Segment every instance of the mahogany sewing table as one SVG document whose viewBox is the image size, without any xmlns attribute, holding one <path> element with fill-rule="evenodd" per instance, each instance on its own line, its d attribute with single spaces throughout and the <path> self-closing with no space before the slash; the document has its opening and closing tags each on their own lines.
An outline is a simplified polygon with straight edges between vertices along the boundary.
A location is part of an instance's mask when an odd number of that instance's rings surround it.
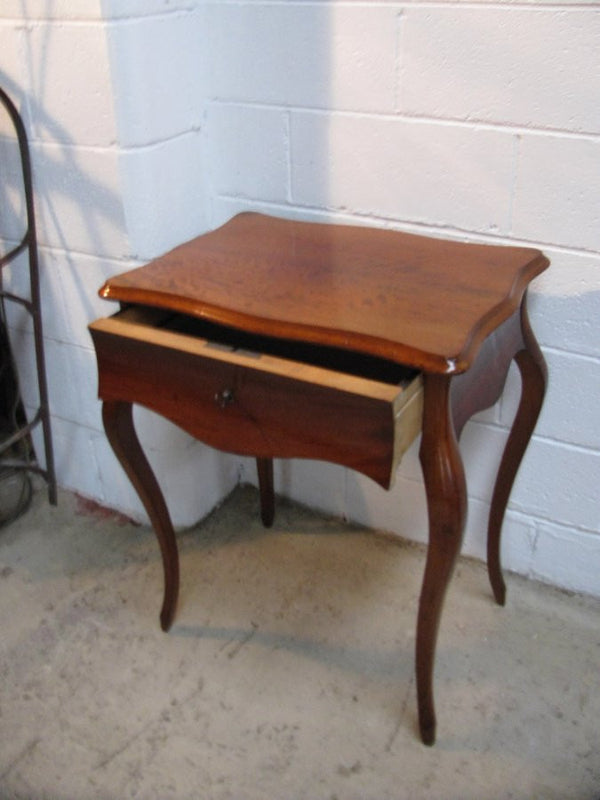
<svg viewBox="0 0 600 800">
<path fill-rule="evenodd" d="M 488 571 L 496 602 L 504 605 L 505 589 L 500 562 L 500 531 L 509 493 L 542 405 L 547 370 L 527 318 L 526 291 L 529 282 L 549 265 L 546 257 L 534 249 L 461 243 L 372 228 L 290 221 L 248 212 L 139 268 L 108 280 L 99 294 L 122 304 L 119 313 L 90 325 L 97 356 L 104 425 L 110 443 L 148 511 L 160 545 L 164 569 L 164 597 L 160 619 L 165 631 L 174 619 L 179 577 L 176 539 L 164 498 L 133 429 L 132 403 L 153 409 L 212 447 L 257 458 L 263 523 L 272 524 L 274 508 L 272 458 L 291 457 L 323 459 L 358 470 L 388 489 L 401 455 L 421 430 L 420 456 L 428 503 L 429 541 L 417 621 L 416 670 L 420 733 L 426 745 L 435 742 L 433 675 L 436 640 L 444 597 L 461 546 L 467 506 L 467 491 L 458 440 L 466 422 L 476 412 L 494 404 L 501 395 L 511 360 L 516 359 L 522 378 L 522 396 L 499 468 L 492 499 L 488 532 Z"/>
</svg>

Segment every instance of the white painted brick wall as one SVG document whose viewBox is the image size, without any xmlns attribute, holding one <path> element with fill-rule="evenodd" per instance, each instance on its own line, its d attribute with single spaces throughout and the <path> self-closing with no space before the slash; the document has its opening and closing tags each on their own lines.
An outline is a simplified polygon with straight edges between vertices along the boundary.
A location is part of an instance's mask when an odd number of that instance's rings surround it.
<svg viewBox="0 0 600 800">
<path fill-rule="evenodd" d="M 95 359 L 86 324 L 114 310 L 114 305 L 101 301 L 96 294 L 104 280 L 206 228 L 206 179 L 202 142 L 201 61 L 197 55 L 206 50 L 198 31 L 204 30 L 196 3 L 167 0 L 29 3 L 7 1 L 0 8 L 0 82 L 17 103 L 29 134 L 34 171 L 50 404 L 59 483 L 143 519 L 145 513 L 104 438 L 98 401 Z M 175 436 L 173 427 L 142 410 L 135 417 L 178 525 L 190 524 L 209 510 L 236 482 L 239 468 L 235 459 L 224 459 L 180 434 Z M 25 405 L 31 411 L 37 402 L 30 321 L 18 308 L 9 310 L 13 347 L 17 355 Z M 20 208 L 12 216 L 0 215 L 0 237 L 16 238 Z M 26 275 L 15 266 L 6 272 L 7 286 L 26 293 Z M 40 437 L 36 431 L 36 448 L 42 453 Z M 2 139 L 2 154 L 11 145 Z M 0 122 L 0 136 L 9 129 Z"/>
<path fill-rule="evenodd" d="M 545 129 L 597 133 L 600 128 L 600 107 L 589 99 L 600 95 L 600 73 L 596 56 L 600 47 L 600 27 L 597 8 L 571 9 L 565 4 L 555 3 L 553 8 L 536 8 L 533 3 L 516 5 L 467 7 L 449 3 L 444 7 L 409 7 L 402 16 L 403 34 L 400 58 L 400 109 L 411 114 L 440 118 Z"/>
<path fill-rule="evenodd" d="M 129 255 L 141 261 L 146 261 L 197 235 L 198 231 L 204 231 L 207 226 L 206 199 L 203 188 L 208 181 L 208 172 L 203 159 L 203 142 L 200 132 L 193 130 L 150 146 L 130 147 L 120 155 L 120 175 L 123 194 L 127 199 L 124 211 L 129 240 Z"/>
<path fill-rule="evenodd" d="M 285 204 L 288 199 L 288 128 L 287 113 L 277 109 L 215 104 L 209 109 L 207 117 L 208 129 L 208 147 L 213 190 L 217 196 L 225 195 L 266 201 L 276 204 Z"/>
<path fill-rule="evenodd" d="M 122 147 L 134 147 L 162 142 L 175 136 L 199 129 L 202 121 L 203 105 L 197 101 L 204 82 L 205 29 L 201 19 L 184 12 L 138 18 L 133 25 L 131 19 L 112 25 L 109 34 L 111 66 L 115 79 L 113 89 L 119 127 L 119 142 Z"/>
<path fill-rule="evenodd" d="M 395 93 L 396 12 L 394 8 L 372 4 L 298 3 L 248 3 L 208 3 L 207 24 L 210 30 L 211 60 L 209 86 L 213 98 L 281 106 L 362 111 L 389 111 L 393 108 Z"/>
<path fill-rule="evenodd" d="M 36 106 L 32 111 L 31 135 L 34 139 L 69 145 L 86 146 L 110 146 L 117 140 L 112 96 L 105 91 L 106 75 L 97 66 L 108 62 L 107 43 L 104 27 L 98 23 L 61 24 L 39 21 L 27 30 L 27 63 L 31 88 L 30 98 Z M 67 51 L 70 58 L 64 58 Z"/>
<path fill-rule="evenodd" d="M 551 135 L 537 136 L 523 135 L 519 148 L 518 171 L 514 196 L 514 237 L 544 241 L 577 249 L 600 251 L 600 198 L 594 179 L 597 174 L 600 161 L 600 141 L 596 138 Z"/>
<path fill-rule="evenodd" d="M 600 111 L 600 15 L 595 4 L 480 3 L 248 2 L 207 4 L 215 33 L 208 111 L 214 225 L 246 207 L 304 218 L 375 224 L 470 240 L 529 243 L 545 250 L 553 261 L 553 270 L 536 282 L 531 300 L 532 317 L 551 370 L 549 391 L 536 434 L 517 480 L 505 526 L 505 560 L 508 567 L 567 587 L 600 594 L 600 518 L 597 496 L 600 474 L 597 401 L 600 364 Z M 361 476 L 326 466 L 294 462 L 277 472 L 280 488 L 305 502 L 421 540 L 426 537 L 425 508 L 416 446 L 401 465 L 396 486 L 388 495 Z M 464 550 L 483 558 L 491 482 L 518 399 L 520 379 L 513 370 L 502 402 L 466 428 L 463 443 L 471 501 Z"/>
<path fill-rule="evenodd" d="M 320 114 L 294 113 L 292 117 L 292 198 L 300 205 L 329 208 L 387 219 L 401 218 L 415 223 L 433 225 L 440 220 L 456 228 L 466 228 L 472 225 L 475 230 L 508 232 L 510 211 L 511 168 L 513 157 L 512 137 L 501 132 L 402 119 L 352 114 Z"/>
<path fill-rule="evenodd" d="M 551 369 L 547 401 L 514 490 L 503 534 L 506 567 L 571 589 L 600 594 L 600 445 L 597 404 L 600 381 L 600 17 L 596 2 L 500 3 L 340 0 L 60 0 L 51 4 L 5 0 L 0 8 L 0 82 L 15 95 L 33 138 L 53 416 L 60 482 L 131 513 L 140 513 L 138 500 L 120 473 L 100 427 L 87 322 L 110 308 L 95 297 L 103 279 L 222 222 L 245 207 L 306 219 L 366 223 L 467 240 L 531 244 L 542 248 L 552 260 L 552 269 L 536 281 L 531 298 L 531 316 Z M 334 466 L 294 460 L 276 465 L 277 485 L 282 492 L 337 514 L 423 541 L 427 534 L 424 496 L 416 444 L 400 466 L 395 487 L 387 494 L 362 476 Z M 253 461 L 224 458 L 141 411 L 136 418 L 179 524 L 190 522 L 209 508 L 234 484 L 240 467 L 254 481 Z M 466 427 L 463 443 L 471 501 L 464 550 L 483 558 L 491 481 L 518 400 L 520 379 L 513 369 L 503 401 Z M 18 314 L 11 319 L 15 339 L 26 342 L 29 329 Z M 79 384 L 70 394 L 64 383 L 68 375 Z M 24 390 L 31 391 L 25 364 Z"/>
</svg>

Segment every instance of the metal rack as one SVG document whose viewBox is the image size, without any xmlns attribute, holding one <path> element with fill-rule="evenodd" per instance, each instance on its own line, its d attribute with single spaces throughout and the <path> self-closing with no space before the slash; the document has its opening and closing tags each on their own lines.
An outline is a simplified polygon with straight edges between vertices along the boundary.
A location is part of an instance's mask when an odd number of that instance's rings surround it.
<svg viewBox="0 0 600 800">
<path fill-rule="evenodd" d="M 30 155 L 25 128 L 21 117 L 15 106 L 4 90 L 0 87 L 0 102 L 7 112 L 14 126 L 19 147 L 26 215 L 26 229 L 21 241 L 4 255 L 0 256 L 0 302 L 3 319 L 6 302 L 17 303 L 28 312 L 32 320 L 39 395 L 39 405 L 28 421 L 22 413 L 14 415 L 12 428 L 0 442 L 0 476 L 33 472 L 40 474 L 47 482 L 49 501 L 54 506 L 57 501 L 57 491 L 50 422 L 47 385 L 43 344 L 39 279 L 39 269 Z M 29 298 L 4 290 L 2 276 L 3 268 L 23 253 L 27 253 L 29 270 L 30 294 Z M 45 467 L 41 466 L 35 455 L 31 442 L 31 433 L 39 424 L 42 428 L 45 457 Z M 18 391 L 14 407 L 21 405 Z M 10 349 L 5 357 L 11 359 Z"/>
</svg>

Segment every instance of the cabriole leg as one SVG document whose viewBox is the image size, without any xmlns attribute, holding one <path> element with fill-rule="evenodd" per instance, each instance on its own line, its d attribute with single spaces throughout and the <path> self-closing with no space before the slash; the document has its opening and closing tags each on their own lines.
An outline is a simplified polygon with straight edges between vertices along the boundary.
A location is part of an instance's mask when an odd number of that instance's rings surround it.
<svg viewBox="0 0 600 800">
<path fill-rule="evenodd" d="M 162 556 L 164 575 L 164 596 L 160 619 L 161 628 L 166 632 L 173 622 L 179 589 L 179 569 L 177 543 L 169 514 L 159 485 L 142 449 L 134 428 L 131 403 L 116 401 L 105 401 L 102 408 L 103 422 L 108 439 L 118 459 L 138 494 L 149 516 L 158 540 Z"/>
<path fill-rule="evenodd" d="M 268 528 L 272 526 L 274 519 L 274 497 L 273 474 L 273 462 L 272 458 L 256 458 L 258 476 L 261 510 L 261 518 L 264 526 Z"/>
<path fill-rule="evenodd" d="M 533 432 L 542 406 L 547 380 L 547 368 L 541 351 L 532 331 L 527 314 L 526 299 L 524 297 L 521 308 L 521 328 L 523 348 L 516 353 L 515 359 L 520 371 L 522 383 L 520 403 L 504 451 L 494 489 L 490 512 L 488 532 L 488 573 L 496 602 L 501 605 L 505 604 L 506 588 L 502 573 L 500 553 L 501 531 L 506 508 L 515 477 Z"/>
<path fill-rule="evenodd" d="M 445 594 L 461 547 L 467 508 L 467 495 L 463 465 L 456 438 L 450 405 L 450 378 L 436 375 L 426 375 L 425 381 L 423 432 L 420 453 L 428 506 L 429 528 L 429 543 L 418 613 L 416 653 L 416 673 L 420 734 L 425 744 L 432 745 L 435 740 L 436 725 L 433 684 L 435 649 Z"/>
</svg>

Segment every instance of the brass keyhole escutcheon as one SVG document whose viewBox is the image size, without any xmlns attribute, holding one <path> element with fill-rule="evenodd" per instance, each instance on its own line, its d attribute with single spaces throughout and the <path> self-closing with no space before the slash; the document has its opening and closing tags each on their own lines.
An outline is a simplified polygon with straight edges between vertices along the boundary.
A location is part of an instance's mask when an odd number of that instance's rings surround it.
<svg viewBox="0 0 600 800">
<path fill-rule="evenodd" d="M 215 401 L 221 408 L 225 409 L 233 403 L 235 399 L 233 390 L 229 388 L 225 388 L 215 394 Z"/>
</svg>

